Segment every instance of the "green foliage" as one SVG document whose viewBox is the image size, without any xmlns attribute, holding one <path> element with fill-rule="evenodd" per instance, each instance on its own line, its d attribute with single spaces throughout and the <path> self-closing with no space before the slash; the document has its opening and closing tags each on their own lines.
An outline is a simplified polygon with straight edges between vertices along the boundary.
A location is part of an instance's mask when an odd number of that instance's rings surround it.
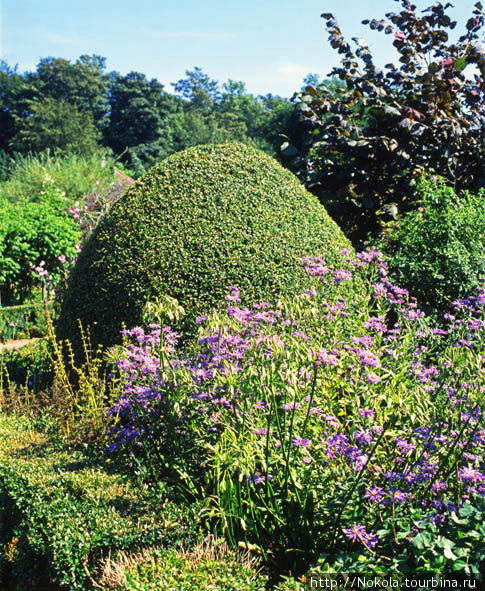
<svg viewBox="0 0 485 591">
<path fill-rule="evenodd" d="M 35 73 L 27 76 L 27 82 L 33 85 L 37 94 L 44 97 L 50 97 L 58 101 L 64 101 L 76 106 L 83 113 L 89 115 L 98 128 L 105 116 L 105 104 L 107 96 L 107 78 L 103 75 L 106 59 L 97 55 L 83 55 L 72 65 L 69 60 L 49 57 L 40 60 Z"/>
<path fill-rule="evenodd" d="M 120 154 L 123 163 L 138 174 L 142 173 L 146 167 L 150 167 L 157 161 L 167 156 L 174 151 L 173 144 L 173 130 L 171 122 L 172 115 L 179 109 L 180 101 L 163 90 L 163 85 L 155 79 L 148 80 L 143 73 L 131 72 L 124 76 L 114 72 L 110 76 L 109 97 L 108 101 L 109 109 L 109 119 L 104 131 L 104 140 L 106 145 L 113 149 L 116 154 Z"/>
<path fill-rule="evenodd" d="M 210 111 L 214 103 L 218 102 L 221 96 L 219 88 L 219 83 L 215 80 L 211 80 L 207 74 L 203 73 L 201 68 L 195 67 L 192 71 L 186 70 L 186 78 L 172 84 L 176 93 L 188 100 L 191 108 L 197 110 Z"/>
<path fill-rule="evenodd" d="M 19 74 L 5 62 L 0 62 L 0 119 L 3 134 L 0 140 L 0 150 L 35 152 L 49 148 L 58 152 L 70 151 L 87 155 L 93 151 L 99 138 L 137 177 L 155 163 L 173 153 L 194 145 L 232 141 L 241 141 L 260 148 L 273 156 L 277 155 L 281 132 L 290 133 L 291 105 L 288 100 L 272 96 L 255 96 L 247 92 L 243 83 L 230 80 L 221 86 L 198 68 L 186 71 L 186 77 L 173 84 L 176 96 L 167 92 L 157 79 L 148 80 L 143 73 L 131 72 L 124 76 L 116 72 L 104 73 L 105 57 L 83 55 L 74 63 L 62 58 L 42 58 L 35 72 Z"/>
<path fill-rule="evenodd" d="M 5 156 L 3 167 L 7 176 L 6 180 L 0 184 L 0 197 L 12 202 L 21 200 L 36 201 L 41 201 L 47 184 L 55 187 L 58 192 L 65 194 L 65 205 L 69 204 L 93 190 L 96 182 L 99 190 L 105 191 L 113 181 L 113 159 L 99 152 L 88 156 L 71 153 L 63 155 L 55 155 L 51 152 L 45 152 L 41 154 L 15 155 L 11 157 Z"/>
<path fill-rule="evenodd" d="M 423 305 L 437 312 L 442 312 L 449 308 L 451 302 L 473 292 L 485 274 L 485 227 L 484 190 L 475 195 L 465 192 L 460 196 L 440 178 L 434 180 L 424 177 L 418 182 L 416 208 L 407 212 L 393 225 L 380 246 L 387 254 L 391 272 L 402 286 L 406 287 Z"/>
<path fill-rule="evenodd" d="M 62 339 L 74 337 L 79 318 L 85 328 L 89 325 L 94 343 L 111 344 L 118 340 L 122 322 L 131 327 L 140 323 L 145 304 L 164 294 L 176 298 L 187 311 L 189 323 L 196 314 L 203 314 L 219 304 L 231 283 L 240 287 L 246 300 L 250 297 L 277 299 L 280 293 L 294 294 L 301 288 L 304 274 L 297 261 L 307 252 L 323 248 L 329 261 L 334 261 L 338 251 L 349 244 L 314 197 L 306 193 L 293 175 L 263 153 L 240 144 L 193 148 L 171 156 L 142 177 L 114 206 L 108 216 L 104 218 L 83 250 L 71 275 L 57 326 L 57 336 Z"/>
<path fill-rule="evenodd" d="M 213 532 L 223 533 L 231 543 L 259 550 L 269 563 L 299 574 L 318 558 L 323 572 L 385 574 L 394 576 L 427 571 L 430 566 L 444 576 L 450 568 L 478 573 L 483 566 L 482 520 L 483 502 L 477 503 L 474 495 L 483 493 L 485 480 L 481 460 L 485 448 L 484 289 L 455 306 L 454 314 L 439 328 L 423 314 L 403 289 L 389 282 L 387 267 L 377 252 L 343 254 L 341 264 L 333 268 L 316 256 L 305 260 L 310 278 L 303 294 L 283 301 L 274 309 L 255 304 L 252 308 L 235 304 L 237 290 L 233 290 L 227 312 L 212 314 L 201 328 L 199 346 L 195 353 L 174 351 L 170 331 L 152 323 L 146 332 L 139 327 L 126 334 L 134 340 L 120 355 L 121 376 L 126 386 L 113 412 L 120 413 L 111 448 L 120 449 L 128 461 L 146 465 L 152 481 L 166 480 L 188 495 L 206 499 L 205 516 Z M 363 298 L 357 305 L 347 296 L 359 287 Z M 434 523 L 433 536 L 421 536 L 418 528 L 429 529 L 426 520 Z M 458 527 L 467 512 L 474 518 Z M 477 554 L 471 553 L 475 538 Z M 437 554 L 441 547 L 446 561 Z M 427 564 L 422 561 L 424 547 Z"/>
<path fill-rule="evenodd" d="M 42 303 L 34 303 L 0 308 L 0 342 L 16 339 L 24 339 L 40 337 L 47 335 L 47 327 L 44 312 L 44 307 Z"/>
<path fill-rule="evenodd" d="M 52 384 L 54 369 L 52 364 L 53 352 L 48 339 L 42 338 L 26 345 L 17 350 L 3 351 L 1 356 L 2 372 L 2 407 L 7 408 L 19 408 L 19 400 L 18 389 L 25 388 L 30 393 L 38 394 Z M 20 399 L 22 403 L 20 407 L 26 410 L 30 400 L 21 394 Z"/>
<path fill-rule="evenodd" d="M 177 589 L 177 591 L 191 591 L 195 589 L 210 589 L 214 591 L 266 591 L 267 577 L 257 574 L 247 566 L 237 562 L 235 553 L 228 553 L 223 557 L 218 559 L 210 556 L 192 556 L 188 554 L 180 554 L 172 549 L 152 551 L 151 559 L 133 566 L 125 571 L 126 583 L 121 587 L 122 591 L 157 591 L 161 589 Z"/>
<path fill-rule="evenodd" d="M 21 75 L 17 71 L 16 67 L 12 68 L 4 61 L 0 59 L 0 128 L 2 131 L 0 139 L 0 149 L 5 151 L 8 147 L 11 139 L 15 133 L 15 123 L 14 114 L 21 96 L 23 87 Z"/>
<path fill-rule="evenodd" d="M 174 120 L 174 148 L 179 151 L 193 145 L 231 141 L 240 141 L 258 148 L 275 157 L 279 156 L 280 133 L 290 133 L 290 120 L 292 116 L 292 106 L 288 100 L 269 94 L 265 96 L 256 96 L 248 93 L 243 82 L 230 79 L 220 87 L 218 82 L 209 78 L 201 69 L 196 67 L 193 71 L 186 71 L 186 78 L 172 84 L 176 92 L 185 99 L 183 103 L 183 110 Z"/>
<path fill-rule="evenodd" d="M 60 275 L 62 271 L 62 264 L 58 258 L 63 255 L 70 260 L 76 256 L 75 246 L 81 237 L 74 221 L 61 209 L 62 205 L 66 206 L 65 197 L 50 182 L 46 182 L 39 201 L 12 203 L 4 200 L 0 200 L 0 278 L 2 302 L 4 305 L 22 301 L 39 282 L 41 275 L 46 279 Z"/>
<path fill-rule="evenodd" d="M 73 104 L 63 100 L 59 100 L 49 97 L 44 97 L 41 101 L 29 102 L 27 114 L 16 116 L 16 133 L 10 144 L 11 149 L 24 153 L 29 151 L 40 152 L 48 150 L 88 155 L 93 154 L 97 148 L 97 135 L 93 119 Z"/>
<path fill-rule="evenodd" d="M 420 17 L 408 0 L 401 0 L 402 12 L 386 14 L 387 20 L 364 20 L 372 29 L 395 35 L 393 44 L 399 55 L 399 65 L 386 64 L 384 71 L 377 67 L 365 39 L 354 39 L 357 47 L 355 52 L 344 38 L 337 22 L 331 13 L 323 13 L 331 46 L 343 55 L 342 64 L 330 73 L 343 82 L 343 86 L 332 88 L 325 84 L 307 87 L 297 98 L 296 110 L 301 120 L 301 133 L 297 146 L 284 143 L 283 152 L 306 185 L 318 194 L 348 235 L 358 240 L 379 227 L 382 216 L 395 217 L 399 211 L 412 207 L 413 175 L 418 167 L 431 168 L 454 184 L 459 192 L 464 189 L 474 190 L 485 184 L 483 169 L 484 154 L 483 81 L 485 70 L 485 55 L 479 44 L 480 31 L 485 23 L 482 5 L 478 1 L 463 33 L 456 42 L 449 39 L 449 32 L 457 25 L 446 13 L 451 4 L 430 6 Z M 478 73 L 471 75 L 474 67 Z"/>
<path fill-rule="evenodd" d="M 397 578 L 401 580 L 406 576 L 423 580 L 432 576 L 441 576 L 449 580 L 463 581 L 470 578 L 478 582 L 483 576 L 485 561 L 485 529 L 484 525 L 485 505 L 483 495 L 471 494 L 469 499 L 449 513 L 443 523 L 437 525 L 431 517 L 424 518 L 421 510 L 404 518 L 400 517 L 388 522 L 387 527 L 392 527 L 396 534 L 396 539 L 400 541 L 396 546 L 410 541 L 404 551 L 403 547 L 391 558 L 383 559 L 378 553 L 374 554 L 357 550 L 341 551 L 332 556 L 327 554 L 316 561 L 314 576 L 320 572 L 340 573 L 357 572 L 373 576 Z M 310 570 L 308 577 L 313 574 Z"/>
<path fill-rule="evenodd" d="M 15 581 L 22 588 L 31 588 L 40 581 L 48 580 L 71 590 L 86 590 L 90 588 L 102 555 L 109 550 L 136 548 L 141 545 L 174 544 L 184 538 L 194 534 L 195 519 L 190 509 L 178 507 L 166 498 L 155 500 L 132 485 L 126 477 L 111 473 L 102 465 L 94 463 L 80 452 L 60 450 L 53 447 L 45 436 L 35 431 L 27 419 L 14 416 L 0 418 L 0 515 L 2 522 L 0 544 L 5 551 L 0 557 L 0 582 L 3 586 Z"/>
<path fill-rule="evenodd" d="M 470 502 L 464 504 L 453 512 L 444 528 L 439 528 L 430 520 L 416 522 L 418 532 L 413 541 L 416 562 L 421 570 L 431 572 L 458 573 L 465 575 L 471 575 L 477 578 L 483 575 L 485 564 L 485 501 L 483 496 L 472 495 Z"/>
</svg>

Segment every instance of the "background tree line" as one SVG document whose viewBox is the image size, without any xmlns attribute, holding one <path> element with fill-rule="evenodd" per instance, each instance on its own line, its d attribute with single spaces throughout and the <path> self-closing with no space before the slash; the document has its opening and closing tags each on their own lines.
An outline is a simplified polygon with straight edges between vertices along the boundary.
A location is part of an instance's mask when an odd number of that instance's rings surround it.
<svg viewBox="0 0 485 591">
<path fill-rule="evenodd" d="M 169 92 L 156 78 L 148 79 L 145 74 L 132 71 L 125 75 L 115 72 L 106 72 L 106 59 L 96 55 L 83 55 L 74 63 L 66 59 L 50 57 L 41 59 L 35 72 L 20 73 L 5 62 L 0 62 L 0 149 L 7 153 L 43 152 L 47 149 L 85 154 L 91 153 L 99 146 L 110 148 L 126 167 L 139 174 L 156 162 L 172 153 L 193 145 L 234 140 L 250 143 L 274 156 L 279 153 L 280 133 L 290 134 L 293 107 L 289 100 L 271 94 L 255 96 L 247 91 L 243 82 L 230 80 L 221 85 L 207 75 L 198 67 L 186 72 L 186 77 L 173 84 L 173 92 Z"/>
</svg>

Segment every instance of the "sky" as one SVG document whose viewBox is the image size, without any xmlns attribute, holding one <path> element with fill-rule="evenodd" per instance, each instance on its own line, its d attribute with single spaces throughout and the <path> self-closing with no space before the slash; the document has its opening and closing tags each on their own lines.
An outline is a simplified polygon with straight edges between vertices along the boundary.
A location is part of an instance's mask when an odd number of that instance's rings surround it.
<svg viewBox="0 0 485 591">
<path fill-rule="evenodd" d="M 333 12 L 347 38 L 362 37 L 366 39 L 377 63 L 382 65 L 393 59 L 392 37 L 373 31 L 360 24 L 364 18 L 383 18 L 386 12 L 399 10 L 401 3 L 391 0 L 88 0 L 0 0 L 0 58 L 24 71 L 34 71 L 41 57 L 61 57 L 75 61 L 82 54 L 97 54 L 107 58 L 107 70 L 120 72 L 139 71 L 162 82 L 168 91 L 172 91 L 171 83 L 185 77 L 185 72 L 198 65 L 212 78 L 223 82 L 229 79 L 245 81 L 247 90 L 256 94 L 273 94 L 289 97 L 301 87 L 303 79 L 308 73 L 318 73 L 324 77 L 339 61 L 339 55 L 329 46 L 321 12 Z M 457 33 L 461 33 L 477 0 L 456 0 L 457 6 L 449 12 L 458 22 Z M 429 6 L 433 0 L 414 0 L 419 10 Z"/>
</svg>

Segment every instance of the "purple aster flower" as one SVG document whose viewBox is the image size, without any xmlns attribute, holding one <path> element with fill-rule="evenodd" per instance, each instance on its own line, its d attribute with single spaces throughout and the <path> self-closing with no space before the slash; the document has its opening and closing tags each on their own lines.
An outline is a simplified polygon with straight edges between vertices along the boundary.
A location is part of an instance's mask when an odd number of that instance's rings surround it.
<svg viewBox="0 0 485 591">
<path fill-rule="evenodd" d="M 252 433 L 256 435 L 266 435 L 268 431 L 267 430 L 266 428 L 259 428 L 252 431 Z"/>
<path fill-rule="evenodd" d="M 273 476 L 269 475 L 268 476 L 257 474 L 256 474 L 249 476 L 247 479 L 248 483 L 260 484 L 264 482 L 266 480 L 271 480 Z"/>
<path fill-rule="evenodd" d="M 484 480 L 485 476 L 478 469 L 466 467 L 459 470 L 459 478 L 464 482 L 475 482 L 479 481 Z"/>
<path fill-rule="evenodd" d="M 366 350 L 358 350 L 357 353 L 359 357 L 362 364 L 377 368 L 380 364 L 379 360 L 375 354 L 370 351 Z"/>
<path fill-rule="evenodd" d="M 366 376 L 367 382 L 371 384 L 375 384 L 380 382 L 382 380 L 381 379 L 376 373 L 372 372 L 368 372 Z"/>
<path fill-rule="evenodd" d="M 300 436 L 296 436 L 295 438 L 291 440 L 291 442 L 294 446 L 299 447 L 309 447 L 310 445 L 310 440 L 307 438 L 303 438 Z"/>
<path fill-rule="evenodd" d="M 335 272 L 335 275 L 331 281 L 338 282 L 351 279 L 351 272 L 347 270 L 343 269 L 340 269 Z"/>
<path fill-rule="evenodd" d="M 371 444 L 372 442 L 372 435 L 367 431 L 365 430 L 359 429 L 357 430 L 356 430 L 353 436 L 355 442 L 360 445 L 366 446 Z"/>
<path fill-rule="evenodd" d="M 237 303 L 241 301 L 240 298 L 240 294 L 239 289 L 235 286 L 228 286 L 228 288 L 227 289 L 231 292 L 225 297 L 226 301 L 231 302 Z"/>
<path fill-rule="evenodd" d="M 352 527 L 344 530 L 344 533 L 347 538 L 353 542 L 360 542 L 369 547 L 374 547 L 377 543 L 378 539 L 376 535 L 367 533 L 365 528 L 363 525 L 354 523 Z"/>
<path fill-rule="evenodd" d="M 286 403 L 283 405 L 283 409 L 286 410 L 292 410 L 296 409 L 300 407 L 300 403 L 296 402 L 292 402 L 290 403 Z"/>
<path fill-rule="evenodd" d="M 384 490 L 380 487 L 370 487 L 366 492 L 364 496 L 364 498 L 368 501 L 372 503 L 378 503 L 382 501 L 384 497 Z"/>
<path fill-rule="evenodd" d="M 372 419 L 374 415 L 374 411 L 371 409 L 358 409 L 358 411 L 361 417 L 365 417 L 370 418 Z"/>
<path fill-rule="evenodd" d="M 360 542 L 367 534 L 364 526 L 354 523 L 353 527 L 344 530 L 345 536 L 353 542 Z"/>
<path fill-rule="evenodd" d="M 409 495 L 406 493 L 402 491 L 398 490 L 391 490 L 389 493 L 389 499 L 391 503 L 401 503 L 405 502 Z"/>
<path fill-rule="evenodd" d="M 316 353 L 317 360 L 314 364 L 318 366 L 322 364 L 332 366 L 334 367 L 338 365 L 338 360 L 336 355 L 328 353 L 325 349 L 323 349 Z"/>
</svg>

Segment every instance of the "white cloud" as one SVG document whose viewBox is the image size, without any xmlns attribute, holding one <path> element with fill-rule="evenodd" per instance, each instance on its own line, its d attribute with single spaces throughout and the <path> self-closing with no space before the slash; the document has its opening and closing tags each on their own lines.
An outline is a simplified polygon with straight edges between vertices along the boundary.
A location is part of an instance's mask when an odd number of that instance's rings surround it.
<svg viewBox="0 0 485 591">
<path fill-rule="evenodd" d="M 298 64 L 290 62 L 286 62 L 278 64 L 277 70 L 279 73 L 289 75 L 293 77 L 295 75 L 306 76 L 308 73 L 316 71 L 314 67 L 313 69 L 309 66 L 305 66 Z"/>
</svg>

